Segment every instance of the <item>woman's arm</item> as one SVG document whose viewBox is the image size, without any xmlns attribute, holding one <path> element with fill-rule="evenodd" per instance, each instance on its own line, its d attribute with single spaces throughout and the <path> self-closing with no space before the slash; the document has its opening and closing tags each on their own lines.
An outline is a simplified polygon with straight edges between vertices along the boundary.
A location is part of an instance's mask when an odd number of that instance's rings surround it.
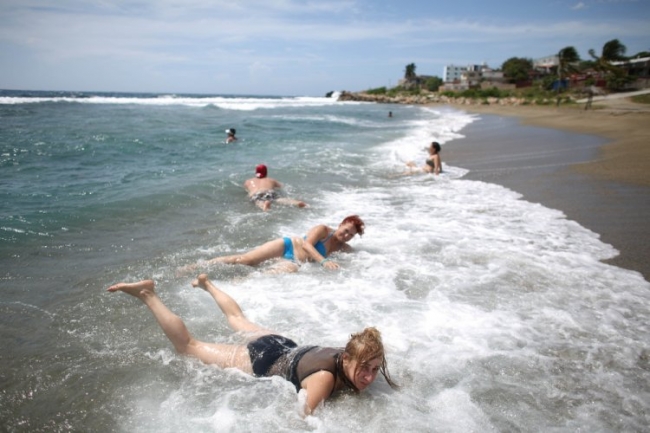
<svg viewBox="0 0 650 433">
<path fill-rule="evenodd" d="M 432 159 L 434 163 L 434 174 L 438 175 L 441 171 L 441 160 L 439 155 L 437 154 L 432 156 Z"/>
<path fill-rule="evenodd" d="M 314 261 L 327 269 L 335 270 L 341 267 L 336 263 L 324 257 L 318 252 L 314 246 L 317 242 L 325 239 L 328 235 L 330 231 L 330 228 L 324 225 L 318 225 L 311 229 L 307 234 L 302 247 L 306 254 Z"/>
<path fill-rule="evenodd" d="M 328 371 L 322 370 L 310 375 L 301 382 L 301 388 L 305 389 L 307 396 L 304 410 L 306 415 L 312 414 L 319 404 L 330 396 L 334 388 L 335 382 L 334 375 Z"/>
</svg>

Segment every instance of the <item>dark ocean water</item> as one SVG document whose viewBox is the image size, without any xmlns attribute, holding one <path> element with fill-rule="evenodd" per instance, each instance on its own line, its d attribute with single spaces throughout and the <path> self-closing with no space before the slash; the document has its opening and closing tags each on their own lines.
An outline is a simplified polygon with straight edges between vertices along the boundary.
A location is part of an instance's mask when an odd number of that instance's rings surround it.
<svg viewBox="0 0 650 433">
<path fill-rule="evenodd" d="M 443 143 L 443 159 L 467 128 L 489 130 L 493 122 L 452 109 L 347 103 L 328 98 L 75 93 L 2 91 L 0 95 L 0 267 L 2 278 L 0 309 L 0 416 L 4 431 L 394 431 L 641 431 L 648 425 L 650 390 L 647 380 L 650 307 L 648 285 L 639 274 L 601 263 L 618 252 L 562 213 L 521 199 L 521 195 L 488 181 L 467 180 L 465 167 L 446 165 L 443 176 L 391 177 L 409 160 L 424 161 L 424 148 L 433 138 Z M 202 269 L 238 301 L 252 320 L 306 344 L 343 345 L 349 334 L 372 324 L 384 333 L 390 370 L 403 389 L 394 393 L 380 380 L 362 397 L 341 396 L 312 417 L 301 419 L 293 386 L 280 380 L 261 380 L 207 366 L 176 354 L 143 305 L 125 295 L 104 293 L 115 282 L 154 278 L 162 298 L 200 340 L 238 342 L 207 295 L 189 288 L 190 277 L 177 275 L 178 267 L 215 256 L 244 251 L 278 236 L 302 234 L 319 222 L 335 226 L 349 214 L 359 214 L 367 222 L 367 235 L 351 242 L 357 253 L 335 257 L 343 269 L 333 273 L 309 264 L 293 275 L 272 275 L 239 266 L 218 266 Z M 269 166 L 269 174 L 284 183 L 287 195 L 308 201 L 310 208 L 276 207 L 266 214 L 248 202 L 241 185 L 261 162 Z M 226 146 L 224 129 L 237 128 L 238 142 Z"/>
</svg>

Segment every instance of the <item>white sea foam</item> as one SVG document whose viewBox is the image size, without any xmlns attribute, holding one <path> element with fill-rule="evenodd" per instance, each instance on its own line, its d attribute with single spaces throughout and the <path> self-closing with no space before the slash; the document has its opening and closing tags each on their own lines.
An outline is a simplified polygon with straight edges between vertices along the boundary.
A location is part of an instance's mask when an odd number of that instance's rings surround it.
<svg viewBox="0 0 650 433">
<path fill-rule="evenodd" d="M 397 139 L 377 147 L 391 158 L 381 160 L 377 163 L 384 164 L 402 165 L 406 161 L 420 160 L 419 165 L 423 165 L 428 145 L 433 141 L 439 142 L 444 151 L 445 144 L 459 138 L 463 138 L 461 132 L 464 127 L 476 120 L 477 116 L 454 110 L 436 110 L 429 108 L 422 108 L 423 111 L 430 114 L 422 119 L 410 122 L 405 127 L 405 135 Z M 443 157 L 444 163 L 444 152 L 441 152 Z"/>
<path fill-rule="evenodd" d="M 73 389 L 89 391 L 88 404 L 65 415 L 76 419 L 78 429 L 145 431 L 456 431 L 644 430 L 649 410 L 647 380 L 650 286 L 639 274 L 600 262 L 618 252 L 559 211 L 523 200 L 520 194 L 497 185 L 464 179 L 464 168 L 445 165 L 445 174 L 390 178 L 408 160 L 423 161 L 427 144 L 434 139 L 443 143 L 443 155 L 475 117 L 457 111 L 407 108 L 388 121 L 383 107 L 370 106 L 361 113 L 331 110 L 297 115 L 291 125 L 271 123 L 293 118 L 295 112 L 244 113 L 242 123 L 261 124 L 260 138 L 276 132 L 277 147 L 266 144 L 224 148 L 201 147 L 183 178 L 191 178 L 194 171 L 204 171 L 186 194 L 196 196 L 173 207 L 174 197 L 145 195 L 104 218 L 94 213 L 88 219 L 98 219 L 69 244 L 79 249 L 75 256 L 40 246 L 35 254 L 25 254 L 30 264 L 56 254 L 56 272 L 49 271 L 38 287 L 39 268 L 19 290 L 38 292 L 43 305 L 56 293 L 56 315 L 19 347 L 31 361 L 34 349 L 51 335 L 72 339 L 48 345 L 48 363 L 28 364 L 25 375 L 13 378 L 12 409 L 29 413 L 29 384 L 43 383 L 41 400 L 60 401 Z M 237 299 L 249 319 L 305 344 L 343 346 L 351 333 L 373 325 L 383 333 L 390 373 L 402 388 L 393 392 L 381 378 L 360 396 L 343 395 L 327 402 L 313 417 L 301 418 L 294 387 L 282 379 L 256 379 L 237 371 L 217 369 L 176 353 L 142 303 L 124 294 L 101 295 L 98 286 L 117 280 L 155 279 L 161 299 L 184 320 L 195 338 L 218 343 L 243 342 L 241 335 L 233 334 L 208 293 L 190 288 L 188 276 L 176 277 L 177 264 L 243 251 L 277 236 L 302 234 L 318 223 L 335 226 L 349 214 L 358 214 L 366 221 L 366 234 L 350 242 L 356 252 L 331 256 L 342 268 L 334 273 L 310 262 L 293 275 L 269 275 L 261 268 L 220 265 L 204 267 L 216 284 Z M 278 208 L 264 214 L 245 201 L 239 169 L 261 159 L 277 162 L 297 191 L 310 193 L 309 209 Z M 78 276 L 85 241 L 95 243 L 103 271 L 98 277 Z M 191 148 L 175 145 L 145 155 L 149 163 L 160 153 L 186 157 Z M 3 305 L 3 312 L 18 320 L 25 309 Z M 304 120 L 312 120 L 333 135 L 317 134 Z M 102 385 L 97 393 L 84 387 L 89 379 Z M 297 132 L 299 144 L 288 143 L 286 131 Z M 63 297 L 67 281 L 78 281 L 67 298 Z M 166 230 L 173 226 L 182 227 L 176 238 Z M 147 203 L 164 201 L 147 212 Z M 69 331 L 46 335 L 50 328 Z M 103 213 L 120 203 L 100 207 Z M 139 131 L 145 141 L 157 141 Z M 151 162 L 155 171 L 165 164 Z M 323 142 L 309 141 L 314 134 Z M 32 324 L 41 314 L 28 317 Z M 72 232 L 80 230 L 70 221 Z"/>
<path fill-rule="evenodd" d="M 284 115 L 273 116 L 273 117 L 281 120 L 302 122 L 301 121 L 317 122 L 329 125 L 342 124 L 353 126 L 366 127 L 377 127 L 378 123 L 367 120 L 361 120 L 356 118 L 337 115 L 329 115 L 325 114 L 317 115 L 293 115 L 288 114 Z"/>
<path fill-rule="evenodd" d="M 145 105 L 152 106 L 158 106 L 181 105 L 193 107 L 200 107 L 213 106 L 224 109 L 246 111 L 261 109 L 267 109 L 295 107 L 316 107 L 337 104 L 344 104 L 355 105 L 361 103 L 355 102 L 338 102 L 336 98 L 316 97 L 289 97 L 267 98 L 262 97 L 256 98 L 246 97 L 242 98 L 236 97 L 201 96 L 189 97 L 169 95 L 152 97 L 101 96 L 79 97 L 0 97 L 0 105 L 29 104 L 51 102 L 61 102 L 87 104 Z"/>
<path fill-rule="evenodd" d="M 648 284 L 636 273 L 603 264 L 599 260 L 616 254 L 614 248 L 599 241 L 597 235 L 564 218 L 563 213 L 521 200 L 520 195 L 496 185 L 459 179 L 421 183 L 408 178 L 387 185 L 361 189 L 346 189 L 322 199 L 332 225 L 351 212 L 358 211 L 367 223 L 366 236 L 351 241 L 356 253 L 333 256 L 343 269 L 332 273 L 312 264 L 304 265 L 297 275 L 268 276 L 258 271 L 235 283 L 223 282 L 224 288 L 235 295 L 251 319 L 304 343 L 340 346 L 350 333 L 371 325 L 381 329 L 387 347 L 390 372 L 403 387 L 399 392 L 391 391 L 381 380 L 360 398 L 343 398 L 332 401 L 316 415 L 330 431 L 351 431 L 364 426 L 374 431 L 391 432 L 395 421 L 406 431 L 422 431 L 435 424 L 445 431 L 500 431 L 507 427 L 546 429 L 549 421 L 535 417 L 561 401 L 570 357 L 594 366 L 624 362 L 626 357 L 608 353 L 609 341 L 624 341 L 633 355 L 640 352 L 646 343 L 634 338 L 635 332 L 618 326 L 622 314 L 639 314 L 638 326 L 648 317 Z M 247 431 L 267 423 L 306 429 L 293 406 L 294 392 L 283 381 L 255 381 L 242 384 L 237 375 L 224 374 L 219 377 L 220 392 L 209 393 L 216 409 L 204 408 L 200 416 L 184 421 L 200 425 L 203 418 L 236 412 L 240 423 L 227 425 L 236 431 Z M 610 391 L 600 397 L 605 408 L 627 393 L 627 387 L 596 367 L 571 378 L 577 388 L 592 387 L 595 380 Z M 185 398 L 171 399 L 169 408 L 181 413 L 196 404 L 190 392 L 198 383 L 187 383 Z M 521 394 L 539 395 L 526 403 L 530 409 L 514 409 Z M 589 396 L 573 396 L 573 402 L 579 410 L 592 404 Z M 301 231 L 322 221 L 323 215 L 306 216 Z M 197 291 L 195 301 L 204 304 L 207 312 L 215 307 L 210 299 Z M 205 314 L 191 325 L 210 328 L 214 319 Z M 529 413 L 527 420 L 509 420 L 502 412 Z M 285 225 L 280 231 L 296 231 L 296 225 Z"/>
<path fill-rule="evenodd" d="M 626 356 L 607 352 L 622 340 L 633 358 L 643 351 L 646 344 L 634 330 L 620 324 L 622 316 L 636 315 L 635 326 L 644 326 L 648 317 L 648 284 L 636 273 L 606 265 L 599 261 L 616 255 L 616 250 L 598 239 L 598 235 L 565 218 L 561 212 L 522 200 L 520 195 L 497 185 L 461 179 L 423 176 L 390 180 L 378 178 L 368 188 L 346 188 L 319 198 L 320 214 L 307 214 L 301 222 L 278 226 L 281 232 L 304 231 L 326 218 L 333 226 L 349 213 L 359 213 L 367 223 L 366 236 L 351 241 L 356 253 L 332 257 L 343 266 L 339 272 L 328 272 L 314 264 L 304 265 L 298 274 L 271 277 L 256 271 L 240 282 L 224 284 L 246 308 L 248 316 L 303 343 L 341 346 L 350 333 L 372 325 L 381 329 L 388 351 L 389 367 L 395 379 L 403 385 L 401 392 L 393 392 L 378 378 L 378 384 L 360 398 L 342 398 L 333 401 L 317 415 L 325 431 L 359 430 L 392 431 L 396 426 L 407 431 L 423 431 L 434 425 L 445 431 L 500 431 L 508 428 L 546 430 L 554 424 L 542 415 L 567 399 L 564 382 L 572 381 L 571 388 L 603 388 L 598 397 L 600 410 L 611 410 L 630 390 L 601 368 L 608 363 L 626 363 Z M 241 399 L 246 409 L 239 413 L 250 423 L 247 428 L 230 427 L 242 431 L 266 423 L 307 428 L 290 407 L 291 393 L 283 382 L 252 382 L 247 392 L 231 389 L 217 406 L 216 414 L 235 409 L 232 399 Z M 590 425 L 589 412 L 593 397 L 582 394 L 572 396 L 577 425 Z M 411 145 L 417 148 L 419 139 L 438 131 L 426 121 L 412 132 Z M 444 127 L 449 134 L 458 134 L 461 126 L 450 128 Z M 577 368 L 576 374 L 566 375 L 569 368 Z M 458 123 L 472 121 L 470 117 L 457 119 Z M 209 299 L 204 299 L 207 308 L 214 308 Z M 453 124 L 453 112 L 446 119 Z"/>
</svg>

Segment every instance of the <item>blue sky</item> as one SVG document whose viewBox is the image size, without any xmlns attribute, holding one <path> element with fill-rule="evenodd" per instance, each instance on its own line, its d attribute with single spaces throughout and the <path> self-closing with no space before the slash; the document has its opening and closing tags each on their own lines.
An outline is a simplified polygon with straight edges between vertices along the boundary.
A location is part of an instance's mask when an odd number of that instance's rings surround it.
<svg viewBox="0 0 650 433">
<path fill-rule="evenodd" d="M 442 76 L 444 64 L 486 64 L 497 68 L 510 57 L 538 58 L 552 54 L 567 46 L 574 46 L 582 58 L 587 58 L 590 47 L 600 52 L 604 43 L 617 37 L 627 48 L 627 55 L 650 50 L 650 0 L 557 0 L 531 1 L 455 0 L 443 2 L 430 0 L 74 0 L 0 0 L 0 88 L 7 89 L 287 95 L 321 96 L 332 89 L 356 91 L 381 86 L 395 86 L 409 63 L 416 63 L 416 73 Z"/>
</svg>

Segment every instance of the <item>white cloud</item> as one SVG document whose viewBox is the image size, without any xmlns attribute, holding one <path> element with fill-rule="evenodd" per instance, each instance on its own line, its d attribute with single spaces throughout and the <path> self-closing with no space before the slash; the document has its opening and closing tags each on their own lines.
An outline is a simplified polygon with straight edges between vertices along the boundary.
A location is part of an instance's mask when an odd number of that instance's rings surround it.
<svg viewBox="0 0 650 433">
<path fill-rule="evenodd" d="M 575 10 L 580 10 L 586 8 L 586 7 L 585 3 L 581 2 L 579 2 L 570 9 Z"/>
<path fill-rule="evenodd" d="M 629 45 L 629 40 L 647 40 L 647 20 L 640 19 L 638 14 L 621 19 L 582 17 L 569 20 L 561 16 L 510 16 L 502 14 L 487 15 L 493 8 L 486 7 L 464 19 L 452 18 L 453 8 L 446 12 L 436 8 L 416 16 L 395 5 L 367 0 L 126 0 L 2 0 L 0 6 L 0 63 L 12 63 L 25 70 L 59 70 L 62 77 L 71 74 L 66 70 L 87 66 L 104 70 L 114 84 L 114 74 L 126 71 L 141 72 L 185 83 L 195 83 L 197 90 L 215 88 L 214 82 L 228 82 L 229 89 L 240 82 L 235 78 L 262 81 L 259 77 L 275 76 L 278 83 L 311 77 L 318 73 L 347 82 L 363 74 L 362 80 L 371 75 L 401 75 L 404 64 L 416 61 L 435 70 L 443 62 L 494 60 L 499 62 L 510 56 L 543 56 L 569 44 L 581 51 L 601 46 L 605 41 L 617 37 Z M 214 77 L 215 71 L 227 69 L 227 75 L 212 79 L 201 88 L 200 77 Z M 573 7 L 597 11 L 592 0 L 582 0 Z M 0 69 L 0 81 L 6 81 L 7 74 Z"/>
</svg>

